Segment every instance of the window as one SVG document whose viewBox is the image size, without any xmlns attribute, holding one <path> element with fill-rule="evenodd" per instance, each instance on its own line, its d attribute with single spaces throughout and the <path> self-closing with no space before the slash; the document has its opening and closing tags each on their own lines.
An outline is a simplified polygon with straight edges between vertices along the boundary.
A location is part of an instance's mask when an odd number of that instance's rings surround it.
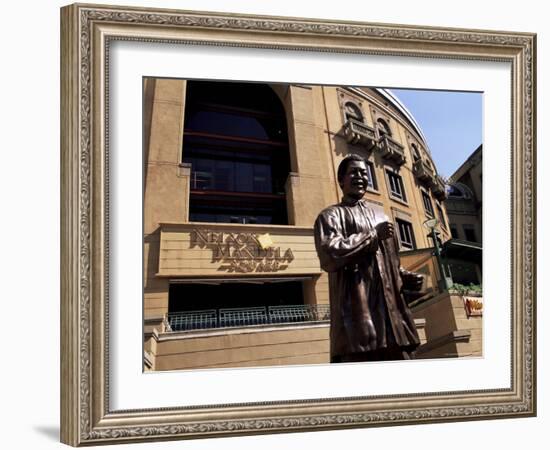
<svg viewBox="0 0 550 450">
<path fill-rule="evenodd" d="M 443 210 L 442 206 L 438 203 L 436 203 L 436 204 L 438 215 L 440 222 L 445 230 L 447 227 L 447 226 Z"/>
<path fill-rule="evenodd" d="M 381 136 L 386 135 L 391 136 L 391 131 L 387 122 L 383 119 L 379 118 L 378 120 L 377 118 L 377 127 L 380 138 Z"/>
<path fill-rule="evenodd" d="M 414 162 L 419 161 L 421 158 L 421 156 L 417 146 L 413 143 L 411 145 L 412 149 L 413 159 Z"/>
<path fill-rule="evenodd" d="M 432 217 L 434 217 L 433 205 L 432 204 L 431 199 L 429 195 L 426 191 L 422 190 L 421 192 L 425 211 L 427 216 Z"/>
<path fill-rule="evenodd" d="M 374 165 L 371 161 L 366 161 L 367 172 L 368 178 L 368 188 L 373 190 L 377 190 L 378 189 L 376 180 L 375 176 L 375 172 Z"/>
<path fill-rule="evenodd" d="M 400 219 L 396 219 L 398 231 L 398 235 L 401 247 L 408 250 L 412 250 L 415 249 L 415 243 L 414 236 L 411 223 Z"/>
<path fill-rule="evenodd" d="M 456 227 L 455 226 L 451 226 L 450 229 L 452 238 L 457 239 L 459 238 L 458 233 L 458 231 Z"/>
<path fill-rule="evenodd" d="M 475 230 L 473 225 L 466 224 L 462 226 L 464 227 L 463 228 L 464 233 L 466 241 L 477 242 L 477 240 Z"/>
<path fill-rule="evenodd" d="M 406 201 L 406 198 L 403 184 L 401 176 L 389 170 L 386 170 L 387 175 L 389 184 L 390 194 L 393 198 L 403 201 Z"/>
<path fill-rule="evenodd" d="M 209 222 L 287 224 L 285 183 L 290 171 L 290 163 L 285 111 L 278 97 L 268 85 L 247 83 L 188 81 L 187 86 L 183 149 L 183 162 L 191 164 L 191 186 L 189 216 L 190 221 Z"/>
<path fill-rule="evenodd" d="M 461 183 L 455 183 L 448 186 L 449 197 L 451 198 L 472 199 L 473 197 L 471 190 L 465 184 Z"/>
<path fill-rule="evenodd" d="M 346 121 L 350 119 L 355 120 L 359 122 L 364 122 L 363 115 L 360 108 L 355 103 L 351 102 L 346 102 L 344 106 L 344 110 L 345 120 Z"/>
</svg>

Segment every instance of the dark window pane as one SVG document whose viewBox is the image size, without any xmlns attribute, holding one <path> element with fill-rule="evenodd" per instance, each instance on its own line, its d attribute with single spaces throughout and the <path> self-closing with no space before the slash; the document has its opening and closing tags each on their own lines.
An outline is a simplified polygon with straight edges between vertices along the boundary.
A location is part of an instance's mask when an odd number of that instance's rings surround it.
<svg viewBox="0 0 550 450">
<path fill-rule="evenodd" d="M 475 230 L 474 230 L 473 226 L 464 225 L 463 227 L 466 240 L 474 242 L 477 242 Z"/>
<path fill-rule="evenodd" d="M 396 221 L 398 226 L 399 238 L 400 243 L 403 248 L 410 249 L 414 249 L 415 247 L 414 237 L 412 229 L 412 225 L 410 223 L 403 220 L 397 219 Z"/>
<path fill-rule="evenodd" d="M 247 223 L 265 223 L 288 224 L 284 186 L 290 170 L 290 162 L 285 110 L 280 100 L 271 87 L 265 84 L 197 81 L 188 81 L 187 90 L 183 146 L 183 162 L 191 163 L 191 181 L 190 220 L 203 221 Z M 264 194 L 278 194 L 270 197 Z M 214 191 L 209 193 L 196 191 Z"/>
<path fill-rule="evenodd" d="M 348 101 L 345 105 L 345 114 L 346 120 L 351 119 L 361 122 L 363 122 L 363 115 L 359 107 L 353 103 Z"/>
<path fill-rule="evenodd" d="M 452 226 L 451 229 L 450 228 L 452 238 L 458 239 L 458 232 L 456 228 L 457 227 Z"/>
<path fill-rule="evenodd" d="M 367 161 L 367 166 L 366 164 L 367 169 L 368 179 L 368 186 L 372 189 L 377 189 L 377 183 L 376 183 L 374 167 L 373 163 L 369 161 Z"/>
<path fill-rule="evenodd" d="M 214 189 L 214 178 L 213 174 L 214 166 L 213 161 L 203 160 L 196 160 L 194 167 L 192 169 L 193 174 L 192 179 L 193 185 L 195 189 Z"/>
<path fill-rule="evenodd" d="M 251 163 L 239 162 L 235 163 L 236 169 L 236 192 L 253 192 L 254 190 L 253 178 L 254 168 Z"/>
<path fill-rule="evenodd" d="M 253 183 L 254 187 L 253 191 L 267 193 L 272 192 L 271 174 L 270 167 L 266 165 L 260 165 L 256 164 L 258 165 L 254 165 L 254 176 Z"/>
<path fill-rule="evenodd" d="M 216 167 L 215 171 L 214 184 L 215 190 L 228 191 L 234 191 L 234 165 L 232 162 L 224 161 L 216 161 L 215 167 Z"/>
<path fill-rule="evenodd" d="M 437 208 L 439 219 L 441 223 L 444 228 L 447 228 L 447 226 L 444 215 L 442 207 L 439 205 L 437 205 Z"/>
<path fill-rule="evenodd" d="M 196 111 L 189 119 L 186 123 L 186 129 L 208 133 L 232 136 L 239 136 L 264 140 L 268 140 L 269 137 L 265 129 L 257 119 L 252 117 L 245 117 L 237 115 L 219 112 L 209 111 Z"/>
<path fill-rule="evenodd" d="M 434 216 L 433 208 L 432 204 L 431 199 L 427 193 L 423 191 L 422 190 L 422 194 L 425 211 L 430 217 Z"/>
<path fill-rule="evenodd" d="M 390 194 L 398 199 L 405 200 L 404 190 L 401 177 L 398 175 L 389 171 L 387 171 L 390 187 Z"/>
</svg>

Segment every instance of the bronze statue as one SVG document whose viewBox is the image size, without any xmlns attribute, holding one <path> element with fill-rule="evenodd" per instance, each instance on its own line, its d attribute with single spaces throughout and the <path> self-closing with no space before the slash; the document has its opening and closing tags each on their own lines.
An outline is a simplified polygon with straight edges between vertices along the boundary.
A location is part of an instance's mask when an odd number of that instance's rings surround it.
<svg viewBox="0 0 550 450">
<path fill-rule="evenodd" d="M 403 290 L 420 291 L 423 276 L 400 268 L 399 255 L 399 246 L 393 225 L 382 211 L 371 206 L 363 199 L 368 183 L 368 174 L 365 160 L 357 155 L 348 155 L 340 164 L 338 170 L 338 181 L 344 194 L 341 203 L 327 208 L 320 213 L 315 224 L 315 245 L 323 269 L 329 273 L 329 280 L 331 315 L 330 334 L 331 362 L 377 361 L 384 360 L 411 359 L 419 343 L 419 337 L 409 308 L 403 296 Z"/>
</svg>

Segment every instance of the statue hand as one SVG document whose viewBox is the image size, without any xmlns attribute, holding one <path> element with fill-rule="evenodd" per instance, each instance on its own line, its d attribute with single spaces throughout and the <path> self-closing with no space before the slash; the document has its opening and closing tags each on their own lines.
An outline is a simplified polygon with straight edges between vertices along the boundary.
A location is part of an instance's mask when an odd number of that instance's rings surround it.
<svg viewBox="0 0 550 450">
<path fill-rule="evenodd" d="M 394 234 L 394 227 L 393 223 L 388 221 L 384 221 L 376 225 L 376 228 L 375 226 L 377 232 L 378 238 L 383 240 L 386 239 L 392 238 Z"/>
</svg>

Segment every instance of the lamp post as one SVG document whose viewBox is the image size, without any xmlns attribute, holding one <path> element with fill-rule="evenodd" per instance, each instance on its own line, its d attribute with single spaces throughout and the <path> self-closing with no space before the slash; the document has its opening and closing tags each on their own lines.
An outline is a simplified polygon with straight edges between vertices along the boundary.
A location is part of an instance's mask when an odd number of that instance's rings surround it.
<svg viewBox="0 0 550 450">
<path fill-rule="evenodd" d="M 438 283 L 440 290 L 443 291 L 448 290 L 450 286 L 448 284 L 447 279 L 441 257 L 441 253 L 437 236 L 436 228 L 440 221 L 436 218 L 431 218 L 422 223 L 430 231 L 429 235 L 432 239 L 434 243 L 434 253 L 440 273 L 440 279 Z"/>
</svg>

